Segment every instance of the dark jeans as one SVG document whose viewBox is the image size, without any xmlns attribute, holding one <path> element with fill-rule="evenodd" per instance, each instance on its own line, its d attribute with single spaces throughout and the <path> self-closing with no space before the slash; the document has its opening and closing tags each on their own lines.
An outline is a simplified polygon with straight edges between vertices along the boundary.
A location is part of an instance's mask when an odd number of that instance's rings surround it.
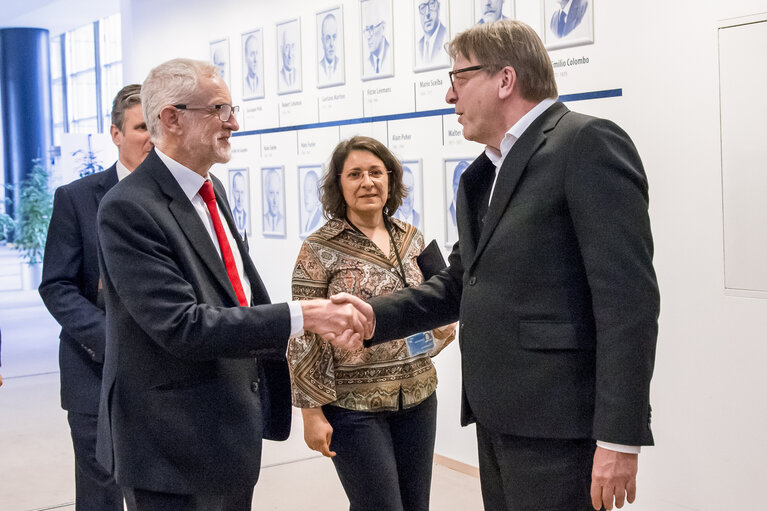
<svg viewBox="0 0 767 511">
<path fill-rule="evenodd" d="M 350 511 L 428 511 L 429 503 L 436 425 L 437 398 L 435 393 L 421 403 L 411 408 L 395 411 L 366 412 L 349 410 L 330 405 L 323 406 L 323 412 L 333 428 L 330 449 L 338 453 L 332 459 L 342 484 L 350 502 Z"/>
<path fill-rule="evenodd" d="M 120 489 L 109 472 L 97 461 L 95 453 L 97 425 L 97 415 L 83 414 L 69 411 L 68 416 L 75 457 L 75 471 L 76 511 L 123 511 L 123 496 Z"/>
<path fill-rule="evenodd" d="M 549 439 L 520 437 L 492 432 L 477 422 L 477 431 L 481 487 L 485 511 L 594 511 L 590 498 L 591 473 L 596 442 L 591 439 Z"/>
<path fill-rule="evenodd" d="M 128 511 L 250 511 L 252 505 L 253 487 L 247 488 L 234 488 L 226 495 L 183 495 L 157 492 L 135 488 L 123 488 L 125 494 Z"/>
</svg>

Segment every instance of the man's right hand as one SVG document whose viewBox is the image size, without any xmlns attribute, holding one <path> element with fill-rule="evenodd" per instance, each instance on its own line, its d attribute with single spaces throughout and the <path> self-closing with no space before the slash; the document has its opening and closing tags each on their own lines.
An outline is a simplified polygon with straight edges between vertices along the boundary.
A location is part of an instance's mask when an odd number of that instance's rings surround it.
<svg viewBox="0 0 767 511">
<path fill-rule="evenodd" d="M 372 330 L 367 317 L 352 304 L 347 302 L 335 303 L 325 299 L 300 301 L 304 319 L 304 329 L 316 333 L 333 344 L 337 348 L 353 351 L 361 349 L 363 339 L 367 338 L 367 333 Z M 372 316 L 372 308 L 369 312 Z"/>
<path fill-rule="evenodd" d="M 366 329 L 362 340 L 369 339 L 373 336 L 375 328 L 375 317 L 374 312 L 370 304 L 359 298 L 348 293 L 343 292 L 331 296 L 330 299 L 334 304 L 343 304 L 347 303 L 352 305 L 365 317 L 366 325 L 365 324 Z"/>
</svg>

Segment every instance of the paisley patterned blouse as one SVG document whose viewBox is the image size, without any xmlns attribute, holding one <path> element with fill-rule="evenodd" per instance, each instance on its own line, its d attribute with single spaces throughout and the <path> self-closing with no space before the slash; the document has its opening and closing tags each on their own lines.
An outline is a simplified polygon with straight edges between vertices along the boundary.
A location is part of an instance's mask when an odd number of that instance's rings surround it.
<svg viewBox="0 0 767 511">
<path fill-rule="evenodd" d="M 429 397 L 436 389 L 437 375 L 428 353 L 410 356 L 404 339 L 383 343 L 353 352 L 338 350 L 315 334 L 305 331 L 302 336 L 290 339 L 287 353 L 291 376 L 293 405 L 300 408 L 317 407 L 329 403 L 352 410 L 395 410 L 414 406 Z M 332 219 L 305 240 L 301 248 L 292 276 L 292 293 L 294 299 L 324 298 L 340 292 L 346 292 L 365 299 L 394 292 L 404 287 L 394 249 L 398 250 L 408 283 L 411 287 L 420 284 L 423 277 L 415 259 L 424 249 L 423 235 L 411 225 L 392 218 L 394 244 L 387 256 L 371 241 L 343 219 Z M 454 338 L 454 332 L 445 338 L 435 331 L 435 353 Z"/>
</svg>

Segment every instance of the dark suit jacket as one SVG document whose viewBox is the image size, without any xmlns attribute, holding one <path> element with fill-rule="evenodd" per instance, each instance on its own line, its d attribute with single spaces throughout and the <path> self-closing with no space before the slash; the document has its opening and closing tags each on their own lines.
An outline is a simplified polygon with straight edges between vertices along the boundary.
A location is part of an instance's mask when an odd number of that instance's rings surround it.
<svg viewBox="0 0 767 511">
<path fill-rule="evenodd" d="M 457 199 L 459 240 L 449 258 L 449 267 L 420 287 L 371 300 L 378 320 L 374 342 L 400 337 L 460 318 L 463 386 L 462 424 L 475 420 L 495 432 L 539 438 L 589 438 L 630 445 L 653 444 L 650 428 L 649 384 L 653 369 L 659 307 L 659 295 L 652 263 L 653 248 L 648 213 L 647 181 L 638 153 L 627 135 L 612 122 L 570 112 L 563 104 L 557 102 L 536 119 L 517 141 L 501 166 L 493 196 L 485 216 L 482 205 L 486 206 L 495 168 L 483 153 L 462 175 Z"/>
<path fill-rule="evenodd" d="M 90 175 L 58 188 L 55 193 L 53 209 L 45 247 L 42 279 L 39 292 L 48 310 L 61 326 L 59 356 L 62 407 L 70 411 L 94 415 L 98 413 L 105 340 L 105 318 L 103 301 L 98 303 L 99 290 L 98 245 L 96 223 L 97 210 L 102 197 L 118 180 L 115 164 L 106 171 Z"/>
<path fill-rule="evenodd" d="M 270 305 L 268 294 L 236 230 L 222 183 L 212 176 L 218 207 L 234 236 L 252 287 L 252 307 L 240 307 L 223 263 L 195 209 L 154 149 L 139 167 L 105 196 L 98 213 L 101 270 L 107 309 L 107 341 L 97 451 L 100 462 L 112 470 L 119 485 L 180 494 L 220 493 L 256 483 L 260 466 L 261 438 L 284 439 L 289 435 L 291 411 L 289 379 L 285 355 L 290 329 L 290 316 L 287 304 Z"/>
</svg>

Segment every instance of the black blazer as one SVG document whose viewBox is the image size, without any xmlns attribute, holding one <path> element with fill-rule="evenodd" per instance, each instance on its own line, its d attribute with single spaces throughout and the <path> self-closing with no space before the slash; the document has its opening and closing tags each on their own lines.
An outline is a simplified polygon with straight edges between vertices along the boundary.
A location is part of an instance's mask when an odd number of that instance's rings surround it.
<svg viewBox="0 0 767 511">
<path fill-rule="evenodd" d="M 62 407 L 70 411 L 94 415 L 98 413 L 105 340 L 105 318 L 103 301 L 99 301 L 98 245 L 96 223 L 97 210 L 102 197 L 118 180 L 115 164 L 106 171 L 90 175 L 58 188 L 55 193 L 54 204 L 45 247 L 42 278 L 39 292 L 48 310 L 61 326 L 59 356 Z"/>
<path fill-rule="evenodd" d="M 256 483 L 260 466 L 261 438 L 284 439 L 289 435 L 291 410 L 289 379 L 285 355 L 290 329 L 290 316 L 287 304 L 270 305 L 268 294 L 235 227 L 222 183 L 212 176 L 218 206 L 237 241 L 252 288 L 252 307 L 240 307 L 220 256 L 192 204 L 154 150 L 137 169 L 104 197 L 98 215 L 101 266 L 107 314 L 107 338 L 97 449 L 100 462 L 112 470 L 120 486 L 183 494 L 220 493 Z"/>
<path fill-rule="evenodd" d="M 648 214 L 647 181 L 638 153 L 626 133 L 612 122 L 571 112 L 558 102 L 537 118 L 517 141 L 501 166 L 490 206 L 484 211 L 494 176 L 494 166 L 482 153 L 462 175 L 457 197 L 459 238 L 449 258 L 449 267 L 422 286 L 371 300 L 377 317 L 375 343 L 459 319 L 463 378 L 462 424 L 477 421 L 493 431 L 537 438 L 589 438 L 630 445 L 651 445 L 649 385 L 653 370 L 660 296 L 652 264 L 653 247 Z"/>
</svg>

